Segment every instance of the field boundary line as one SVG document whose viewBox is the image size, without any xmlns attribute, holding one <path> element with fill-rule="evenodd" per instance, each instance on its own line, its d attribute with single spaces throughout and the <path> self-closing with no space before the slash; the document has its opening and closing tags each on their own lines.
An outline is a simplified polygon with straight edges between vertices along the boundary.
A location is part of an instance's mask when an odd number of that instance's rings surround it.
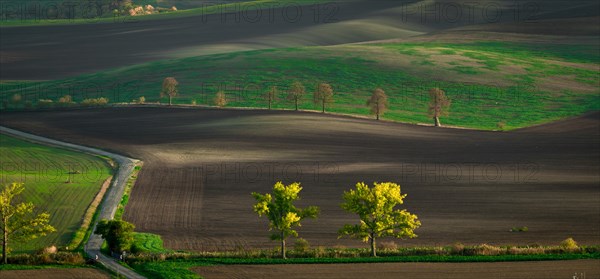
<svg viewBox="0 0 600 279">
<path fill-rule="evenodd" d="M 93 226 L 92 232 L 94 231 L 98 221 L 102 219 L 113 219 L 124 192 L 127 180 L 131 175 L 136 165 L 141 161 L 117 154 L 105 151 L 100 149 L 73 144 L 31 134 L 2 126 L 0 126 L 0 133 L 13 136 L 33 142 L 72 150 L 112 158 L 117 164 L 118 168 L 111 182 L 111 186 L 106 193 L 100 206 L 100 211 L 97 219 Z M 122 266 L 113 259 L 102 254 L 100 250 L 103 242 L 104 242 L 100 235 L 92 233 L 84 247 L 84 249 L 88 256 L 95 259 L 107 268 L 119 274 L 131 279 L 141 279 L 145 278 L 132 270 Z"/>
</svg>

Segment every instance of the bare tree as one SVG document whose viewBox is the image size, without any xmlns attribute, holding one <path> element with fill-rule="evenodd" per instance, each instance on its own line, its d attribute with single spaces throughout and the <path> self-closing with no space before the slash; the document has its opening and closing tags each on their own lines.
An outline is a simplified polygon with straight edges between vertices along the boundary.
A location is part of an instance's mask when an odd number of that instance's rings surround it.
<svg viewBox="0 0 600 279">
<path fill-rule="evenodd" d="M 215 96 L 214 101 L 215 105 L 220 107 L 224 107 L 227 103 L 226 95 L 225 95 L 224 91 L 218 91 Z"/>
<path fill-rule="evenodd" d="M 429 116 L 433 118 L 435 126 L 437 127 L 441 126 L 439 118 L 441 116 L 447 116 L 448 112 L 451 102 L 446 96 L 444 91 L 438 88 L 432 88 L 429 92 L 430 97 L 429 108 L 428 110 Z"/>
<path fill-rule="evenodd" d="M 161 98 L 167 96 L 169 97 L 169 105 L 172 105 L 172 98 L 176 96 L 177 96 L 178 92 L 178 87 L 177 89 L 178 84 L 177 80 L 173 77 L 168 77 L 164 79 L 160 96 Z"/>
<path fill-rule="evenodd" d="M 295 109 L 297 112 L 299 102 L 305 93 L 305 87 L 298 81 L 294 81 L 296 82 L 293 82 L 290 89 L 288 93 L 288 98 L 289 100 L 293 100 L 295 104 Z"/>
<path fill-rule="evenodd" d="M 379 120 L 380 116 L 384 114 L 388 107 L 387 95 L 385 93 L 383 89 L 379 88 L 378 88 L 373 91 L 373 92 L 371 96 L 367 101 L 367 105 L 368 107 L 369 105 L 371 114 L 372 114 L 376 115 L 376 119 Z"/>
<path fill-rule="evenodd" d="M 326 104 L 332 103 L 333 101 L 333 90 L 331 86 L 329 84 L 325 83 L 321 83 L 317 86 L 316 90 L 313 95 L 315 104 L 321 104 L 322 108 L 322 113 L 326 112 L 325 111 Z"/>
<path fill-rule="evenodd" d="M 265 100 L 268 102 L 268 108 L 270 111 L 272 107 L 272 103 L 277 99 L 277 95 L 278 91 L 277 86 L 271 86 L 268 91 L 265 92 L 264 95 Z"/>
</svg>

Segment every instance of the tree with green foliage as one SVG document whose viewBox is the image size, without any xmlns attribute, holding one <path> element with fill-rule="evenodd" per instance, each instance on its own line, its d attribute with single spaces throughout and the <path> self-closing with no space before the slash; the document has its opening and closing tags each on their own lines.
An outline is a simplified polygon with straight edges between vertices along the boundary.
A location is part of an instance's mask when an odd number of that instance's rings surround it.
<svg viewBox="0 0 600 279">
<path fill-rule="evenodd" d="M 372 114 L 376 115 L 376 119 L 379 120 L 380 116 L 384 114 L 388 107 L 388 103 L 387 96 L 382 88 L 378 88 L 376 89 L 375 89 L 371 96 L 367 101 L 367 105 L 370 109 L 371 114 Z"/>
<path fill-rule="evenodd" d="M 50 215 L 47 213 L 34 214 L 35 206 L 30 202 L 23 202 L 13 205 L 13 200 L 25 190 L 24 183 L 13 183 L 5 186 L 0 194 L 0 231 L 3 235 L 2 240 L 2 259 L 4 264 L 7 264 L 7 257 L 9 246 L 9 241 L 19 243 L 31 240 L 48 234 L 56 231 L 54 227 L 49 224 Z"/>
<path fill-rule="evenodd" d="M 94 233 L 102 236 L 102 238 L 106 240 L 110 250 L 117 253 L 120 253 L 124 251 L 130 250 L 131 247 L 134 241 L 134 232 L 135 226 L 128 222 L 121 220 L 101 220 L 97 225 Z"/>
<path fill-rule="evenodd" d="M 270 111 L 272 107 L 272 103 L 277 99 L 277 95 L 278 91 L 277 86 L 272 86 L 264 93 L 264 97 L 265 99 L 268 103 L 268 108 Z"/>
<path fill-rule="evenodd" d="M 429 106 L 428 110 L 429 116 L 433 118 L 435 127 L 441 126 L 439 118 L 441 116 L 446 116 L 450 113 L 448 111 L 451 103 L 445 94 L 445 92 L 439 88 L 433 88 L 429 91 L 430 99 Z"/>
<path fill-rule="evenodd" d="M 333 102 L 333 95 L 334 95 L 332 87 L 329 84 L 325 83 L 320 83 L 317 87 L 314 93 L 313 98 L 315 104 L 320 104 L 322 107 L 322 113 L 325 113 L 325 109 L 326 105 Z"/>
<path fill-rule="evenodd" d="M 253 192 L 252 196 L 256 199 L 257 203 L 253 206 L 254 211 L 260 216 L 265 215 L 269 220 L 269 230 L 276 230 L 271 236 L 272 240 L 281 240 L 281 258 L 286 259 L 286 238 L 290 236 L 298 237 L 298 233 L 292 227 L 301 226 L 300 221 L 306 218 L 316 218 L 319 213 L 319 208 L 315 206 L 310 206 L 304 209 L 297 208 L 293 204 L 293 202 L 300 199 L 299 194 L 302 189 L 299 183 L 295 182 L 287 186 L 281 182 L 277 182 L 274 186 L 272 195 L 268 193 L 264 194 Z"/>
<path fill-rule="evenodd" d="M 295 105 L 295 110 L 298 111 L 298 106 L 299 102 L 305 94 L 305 87 L 298 81 L 294 81 L 296 82 L 293 82 L 290 89 L 288 93 L 288 99 L 294 101 Z"/>
<path fill-rule="evenodd" d="M 169 105 L 172 105 L 172 98 L 178 95 L 178 84 L 177 80 L 173 77 L 168 77 L 163 80 L 162 88 L 160 96 L 161 98 L 167 96 L 168 96 L 169 100 Z"/>
<path fill-rule="evenodd" d="M 375 182 L 374 187 L 370 188 L 367 184 L 361 182 L 356 184 L 356 188 L 344 193 L 343 195 L 344 203 L 340 206 L 349 212 L 358 214 L 360 219 L 360 224 L 354 225 L 345 224 L 339 231 L 339 237 L 348 236 L 362 239 L 365 242 L 370 241 L 371 255 L 376 257 L 376 238 L 388 236 L 399 238 L 413 238 L 418 236 L 414 232 L 421 224 L 416 215 L 410 213 L 405 210 L 395 209 L 396 206 L 402 204 L 406 194 L 401 194 L 400 185 L 390 182 L 379 183 Z"/>
</svg>

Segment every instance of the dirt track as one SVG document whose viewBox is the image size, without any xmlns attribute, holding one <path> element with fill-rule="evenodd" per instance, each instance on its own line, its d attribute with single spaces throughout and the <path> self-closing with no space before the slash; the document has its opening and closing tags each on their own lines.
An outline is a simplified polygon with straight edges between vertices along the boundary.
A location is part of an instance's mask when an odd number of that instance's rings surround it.
<svg viewBox="0 0 600 279">
<path fill-rule="evenodd" d="M 265 265 L 247 265 L 194 267 L 193 271 L 207 279 L 257 278 L 286 278 L 293 279 L 308 278 L 312 279 L 327 278 L 364 278 L 395 279 L 400 278 L 423 279 L 437 278 L 458 279 L 477 279 L 481 278 L 498 279 L 516 278 L 523 279 L 539 278 L 548 279 L 571 279 L 576 272 L 580 279 L 600 277 L 600 260 L 580 260 L 578 261 L 523 262 L 483 263 L 385 263 L 351 264 Z"/>
<path fill-rule="evenodd" d="M 134 222 L 137 230 L 161 234 L 168 249 L 217 250 L 244 247 L 269 247 L 266 221 L 258 219 L 252 211 L 251 191 L 267 192 L 276 180 L 301 181 L 304 187 L 302 205 L 315 204 L 323 209 L 318 221 L 305 221 L 299 233 L 313 245 L 364 246 L 356 240 L 338 239 L 335 231 L 345 223 L 354 223 L 356 218 L 339 209 L 341 194 L 359 181 L 398 181 L 408 196 L 405 206 L 420 217 L 423 226 L 417 231 L 419 238 L 398 243 L 402 245 L 444 245 L 459 241 L 468 244 L 556 244 L 569 236 L 584 244 L 598 244 L 600 240 L 600 134 L 598 113 L 577 119 L 508 133 L 487 132 L 414 126 L 306 113 L 255 111 L 140 108 L 117 108 L 75 111 L 2 114 L 0 124 L 62 140 L 104 148 L 144 160 L 145 164 L 126 210 L 125 219 Z M 508 229 L 527 225 L 529 232 L 511 233 Z"/>
</svg>

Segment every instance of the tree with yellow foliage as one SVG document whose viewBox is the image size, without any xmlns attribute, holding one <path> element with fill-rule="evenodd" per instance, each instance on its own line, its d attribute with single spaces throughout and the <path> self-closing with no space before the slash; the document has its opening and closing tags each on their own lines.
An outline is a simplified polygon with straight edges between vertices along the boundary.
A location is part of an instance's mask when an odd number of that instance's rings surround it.
<svg viewBox="0 0 600 279">
<path fill-rule="evenodd" d="M 292 227 L 301 226 L 300 221 L 306 218 L 316 218 L 319 213 L 319 208 L 315 206 L 310 206 L 304 209 L 297 208 L 293 204 L 293 202 L 300 199 L 299 193 L 303 188 L 296 182 L 286 186 L 282 182 L 278 182 L 274 185 L 272 194 L 267 193 L 263 194 L 253 192 L 252 196 L 256 199 L 257 203 L 253 206 L 254 211 L 260 216 L 266 216 L 269 220 L 269 230 L 275 231 L 271 236 L 272 240 L 281 240 L 281 258 L 286 259 L 286 238 L 290 236 L 298 237 L 298 233 Z"/>
<path fill-rule="evenodd" d="M 395 209 L 396 206 L 402 204 L 406 194 L 401 194 L 400 185 L 390 182 L 379 183 L 375 182 L 373 187 L 369 188 L 367 184 L 361 182 L 356 184 L 356 188 L 344 193 L 343 196 L 344 201 L 342 208 L 352 213 L 358 214 L 360 219 L 360 224 L 352 225 L 346 224 L 343 228 L 339 230 L 339 237 L 348 236 L 362 239 L 365 242 L 370 241 L 371 255 L 376 257 L 376 238 L 388 236 L 399 238 L 413 238 L 418 236 L 414 232 L 421 224 L 416 215 L 410 213 L 405 210 Z"/>
<path fill-rule="evenodd" d="M 17 204 L 13 204 L 14 198 L 21 194 L 25 188 L 23 183 L 12 183 L 4 187 L 0 193 L 0 231 L 2 234 L 2 262 L 7 265 L 7 256 L 9 247 L 9 240 L 12 242 L 23 242 L 57 231 L 49 223 L 50 215 L 46 212 L 38 214 L 34 213 L 35 206 L 30 202 L 22 202 Z"/>
</svg>

